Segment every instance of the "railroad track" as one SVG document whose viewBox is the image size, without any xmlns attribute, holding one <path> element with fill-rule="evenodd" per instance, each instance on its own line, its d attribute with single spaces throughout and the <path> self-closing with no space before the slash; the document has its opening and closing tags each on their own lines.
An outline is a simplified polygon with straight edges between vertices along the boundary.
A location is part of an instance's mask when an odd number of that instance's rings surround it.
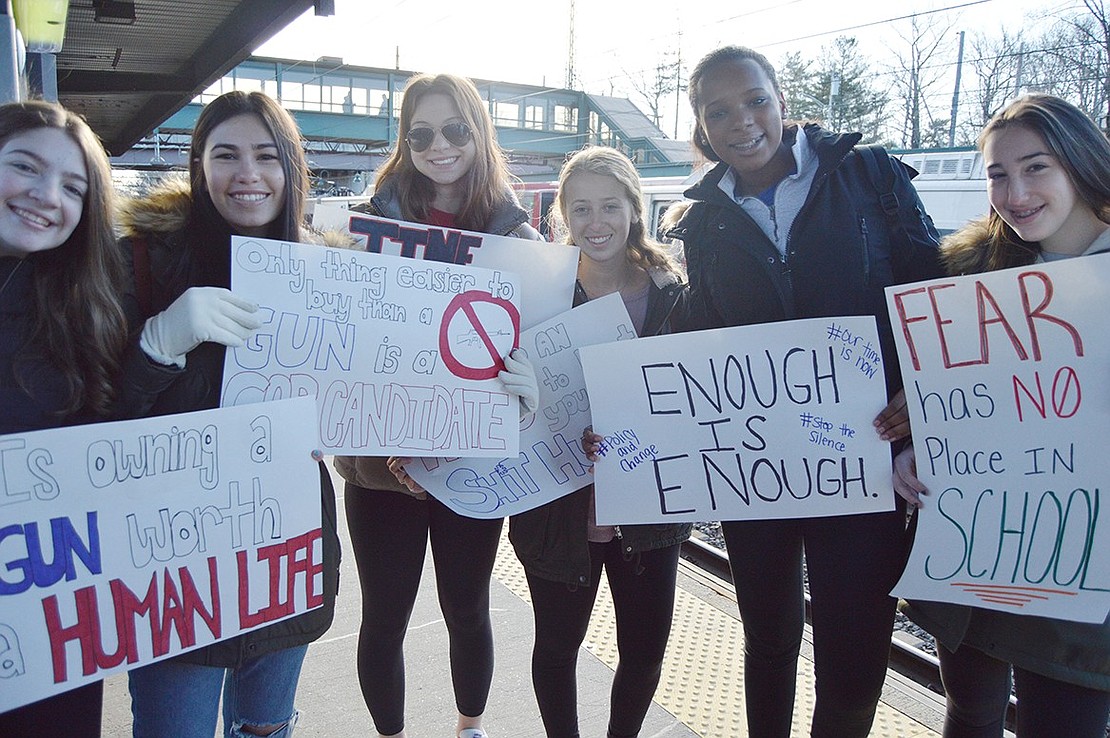
<svg viewBox="0 0 1110 738">
<path fill-rule="evenodd" d="M 889 667 L 913 682 L 935 692 L 942 694 L 939 664 L 937 658 L 892 635 Z M 709 574 L 731 584 L 732 580 L 727 557 L 724 551 L 696 537 L 691 537 L 682 547 L 682 557 Z M 1011 696 L 1006 722 L 1008 730 L 1013 730 L 1016 705 L 1016 700 Z M 805 593 L 806 622 L 811 623 L 810 598 L 808 592 Z"/>
</svg>

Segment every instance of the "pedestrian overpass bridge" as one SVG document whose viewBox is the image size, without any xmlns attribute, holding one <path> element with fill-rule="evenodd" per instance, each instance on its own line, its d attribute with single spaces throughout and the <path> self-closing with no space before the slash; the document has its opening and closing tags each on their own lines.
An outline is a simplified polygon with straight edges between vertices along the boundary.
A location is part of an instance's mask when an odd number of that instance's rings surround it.
<svg viewBox="0 0 1110 738">
<path fill-rule="evenodd" d="M 189 134 L 204 103 L 229 90 L 260 90 L 278 99 L 294 116 L 306 140 L 307 152 L 314 174 L 355 191 L 383 161 L 401 134 L 397 127 L 402 89 L 414 72 L 347 65 L 339 59 L 324 57 L 313 62 L 265 57 L 249 57 L 216 82 L 113 163 L 120 166 L 186 167 Z M 627 98 L 588 94 L 578 91 L 487 80 L 473 80 L 489 106 L 501 146 L 507 153 L 513 173 L 525 180 L 552 180 L 569 154 L 591 143 L 620 149 L 634 161 L 643 176 L 687 175 L 691 171 L 692 157 L 689 142 L 670 140 Z"/>
</svg>

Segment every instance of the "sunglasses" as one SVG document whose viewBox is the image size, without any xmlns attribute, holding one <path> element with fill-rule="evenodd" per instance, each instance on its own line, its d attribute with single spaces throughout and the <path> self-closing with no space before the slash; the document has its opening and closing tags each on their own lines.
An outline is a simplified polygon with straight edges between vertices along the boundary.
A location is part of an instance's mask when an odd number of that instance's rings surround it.
<svg viewBox="0 0 1110 738">
<path fill-rule="evenodd" d="M 413 152 L 420 153 L 429 148 L 433 143 L 437 129 L 431 127 L 423 126 L 409 129 L 405 139 L 409 147 Z M 455 122 L 443 125 L 438 130 L 449 143 L 457 147 L 462 147 L 471 141 L 472 130 L 466 123 Z"/>
</svg>

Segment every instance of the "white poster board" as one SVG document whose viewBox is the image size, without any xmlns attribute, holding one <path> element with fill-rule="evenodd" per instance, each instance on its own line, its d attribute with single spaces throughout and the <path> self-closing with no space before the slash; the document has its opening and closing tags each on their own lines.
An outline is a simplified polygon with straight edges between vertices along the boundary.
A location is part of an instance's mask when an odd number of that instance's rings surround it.
<svg viewBox="0 0 1110 738">
<path fill-rule="evenodd" d="M 303 398 L 278 403 L 0 436 L 0 712 L 298 614 L 322 605 L 323 574 L 319 467 L 311 456 L 316 444 L 313 402 Z"/>
<path fill-rule="evenodd" d="M 884 375 L 874 319 L 869 316 L 802 320 L 668 335 L 625 343 L 585 347 L 580 352 L 590 398 L 594 430 L 606 437 L 594 472 L 598 523 L 620 524 L 813 517 L 887 511 L 894 508 L 889 449 L 873 430 L 872 421 L 886 404 Z"/>
<path fill-rule="evenodd" d="M 314 227 L 339 230 L 351 234 L 367 251 L 418 259 L 472 265 L 514 273 L 520 278 L 522 294 L 520 307 L 522 326 L 528 328 L 568 310 L 572 305 L 579 253 L 576 246 L 430 226 L 352 212 L 333 204 L 322 204 L 315 207 Z"/>
<path fill-rule="evenodd" d="M 531 510 L 583 487 L 594 481 L 581 446 L 582 430 L 590 424 L 590 405 L 576 349 L 588 345 L 635 338 L 635 331 L 618 293 L 588 302 L 522 333 L 521 345 L 531 360 L 538 378 L 539 400 L 537 413 L 522 418 L 519 455 L 498 459 L 417 459 L 405 469 L 419 484 L 458 514 L 478 518 L 499 518 Z"/>
<path fill-rule="evenodd" d="M 232 286 L 236 293 L 261 304 L 264 324 L 243 347 L 226 352 L 221 403 L 232 405 L 303 395 L 317 399 L 320 443 L 327 453 L 370 456 L 464 454 L 471 456 L 501 456 L 517 452 L 519 414 L 517 397 L 506 394 L 497 375 L 519 336 L 519 285 L 513 274 L 467 266 L 427 262 L 360 251 L 233 236 L 232 241 Z"/>
<path fill-rule="evenodd" d="M 1110 255 L 1101 255 L 886 289 L 911 415 L 918 475 L 931 492 L 924 499 L 912 554 L 894 593 L 900 597 L 961 603 L 1004 611 L 1088 622 L 1104 622 L 1110 609 L 1110 508 L 1101 507 L 1101 489 L 1110 479 L 1110 459 L 1106 442 L 1110 421 Z"/>
</svg>

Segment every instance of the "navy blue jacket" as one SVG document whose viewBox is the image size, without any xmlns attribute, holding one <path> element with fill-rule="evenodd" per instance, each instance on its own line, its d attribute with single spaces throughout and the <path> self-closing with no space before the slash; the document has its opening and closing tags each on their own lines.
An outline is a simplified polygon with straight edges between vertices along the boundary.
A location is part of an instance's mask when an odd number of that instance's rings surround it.
<svg viewBox="0 0 1110 738">
<path fill-rule="evenodd" d="M 814 317 L 874 315 L 877 320 L 888 389 L 892 393 L 902 386 L 883 289 L 890 285 L 945 276 L 938 257 L 938 236 L 910 181 L 910 169 L 893 158 L 894 191 L 901 205 L 894 228 L 880 204 L 879 191 L 854 148 L 861 134 L 833 134 L 811 124 L 801 129 L 818 157 L 818 169 L 806 200 L 791 228 L 784 257 L 749 215 L 717 186 L 728 167 L 722 162 L 684 194 L 694 202 L 667 235 L 683 240 L 689 278 L 691 328 L 717 328 Z M 792 125 L 784 131 L 784 142 L 792 143 L 800 129 Z"/>
</svg>

